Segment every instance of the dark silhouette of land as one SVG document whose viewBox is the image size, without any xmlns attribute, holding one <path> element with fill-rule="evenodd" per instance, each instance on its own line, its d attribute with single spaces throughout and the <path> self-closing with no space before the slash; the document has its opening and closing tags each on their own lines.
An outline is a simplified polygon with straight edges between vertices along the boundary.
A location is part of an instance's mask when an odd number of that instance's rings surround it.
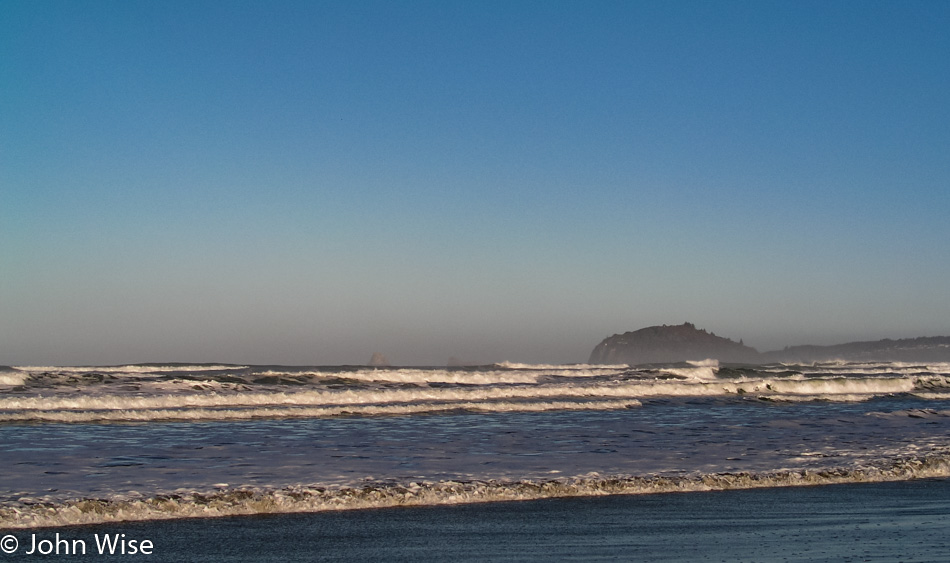
<svg viewBox="0 0 950 563">
<path fill-rule="evenodd" d="M 815 346 L 811 345 L 788 347 L 779 351 L 768 352 L 761 354 L 763 361 L 791 363 L 842 360 L 855 362 L 868 361 L 912 362 L 950 362 L 950 336 L 939 336 L 896 340 L 886 339 L 875 341 L 854 342 L 828 346 Z"/>
<path fill-rule="evenodd" d="M 759 361 L 760 354 L 755 349 L 697 328 L 691 322 L 682 325 L 670 326 L 666 325 L 649 327 L 635 331 L 609 337 L 596 346 L 591 355 L 589 362 L 596 364 L 630 364 L 663 363 L 714 358 L 723 362 L 736 363 L 755 363 Z"/>
<path fill-rule="evenodd" d="M 944 336 L 894 340 L 889 339 L 865 342 L 857 342 L 828 346 L 815 346 L 811 345 L 788 347 L 782 350 L 761 353 L 751 347 L 697 328 L 691 322 L 681 325 L 666 325 L 649 327 L 608 337 L 595 347 L 590 356 L 589 364 L 638 364 L 661 363 L 715 359 L 725 363 L 807 363 L 837 360 L 856 362 L 872 361 L 911 362 L 937 362 L 950 361 L 950 337 Z"/>
</svg>

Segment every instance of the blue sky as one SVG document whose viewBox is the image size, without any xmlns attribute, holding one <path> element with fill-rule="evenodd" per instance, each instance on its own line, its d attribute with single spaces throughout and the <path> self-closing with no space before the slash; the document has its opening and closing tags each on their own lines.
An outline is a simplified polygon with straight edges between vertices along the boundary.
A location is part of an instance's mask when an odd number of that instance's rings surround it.
<svg viewBox="0 0 950 563">
<path fill-rule="evenodd" d="M 450 356 L 469 361 L 582 362 L 604 336 L 652 325 L 689 322 L 764 350 L 795 344 L 950 334 L 950 225 L 950 4 L 941 2 L 57 2 L 6 0 L 0 17 L 0 364 L 98 364 L 157 361 L 313 364 L 365 363 L 375 351 L 400 364 L 443 364 Z"/>
</svg>

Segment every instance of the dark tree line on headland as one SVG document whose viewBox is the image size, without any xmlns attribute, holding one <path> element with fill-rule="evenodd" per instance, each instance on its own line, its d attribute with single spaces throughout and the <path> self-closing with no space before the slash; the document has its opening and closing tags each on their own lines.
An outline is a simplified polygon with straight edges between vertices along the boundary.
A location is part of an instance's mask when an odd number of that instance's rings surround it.
<svg viewBox="0 0 950 563">
<path fill-rule="evenodd" d="M 782 350 L 761 353 L 749 346 L 695 327 L 691 322 L 680 325 L 655 326 L 608 337 L 596 346 L 591 354 L 589 362 L 595 364 L 646 364 L 715 359 L 725 363 L 807 363 L 837 360 L 858 362 L 865 361 L 933 362 L 950 361 L 950 337 L 944 336 L 894 340 L 889 339 L 824 346 L 811 345 L 788 347 Z"/>
</svg>

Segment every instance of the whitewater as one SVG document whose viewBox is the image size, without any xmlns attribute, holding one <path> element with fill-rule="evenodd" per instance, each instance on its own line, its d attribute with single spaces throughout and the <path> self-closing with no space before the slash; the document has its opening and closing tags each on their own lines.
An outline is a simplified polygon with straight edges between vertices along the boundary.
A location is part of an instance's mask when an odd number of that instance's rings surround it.
<svg viewBox="0 0 950 563">
<path fill-rule="evenodd" d="M 711 490 L 950 477 L 950 364 L 829 362 L 812 364 L 724 365 L 708 360 L 647 366 L 502 364 L 460 367 L 277 366 L 154 364 L 70 367 L 52 366 L 0 366 L 0 529 L 122 521 L 445 504 L 577 496 Z"/>
</svg>

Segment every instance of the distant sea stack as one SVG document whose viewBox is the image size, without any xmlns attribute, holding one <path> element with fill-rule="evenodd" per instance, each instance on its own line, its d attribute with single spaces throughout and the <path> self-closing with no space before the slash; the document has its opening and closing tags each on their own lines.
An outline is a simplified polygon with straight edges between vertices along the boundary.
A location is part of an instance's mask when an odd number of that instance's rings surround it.
<svg viewBox="0 0 950 563">
<path fill-rule="evenodd" d="M 670 326 L 666 325 L 649 327 L 609 337 L 596 346 L 590 356 L 589 364 L 633 364 L 664 363 L 710 359 L 716 359 L 722 362 L 737 363 L 754 363 L 760 360 L 760 354 L 753 348 L 695 327 L 691 322 L 682 325 Z"/>
</svg>

